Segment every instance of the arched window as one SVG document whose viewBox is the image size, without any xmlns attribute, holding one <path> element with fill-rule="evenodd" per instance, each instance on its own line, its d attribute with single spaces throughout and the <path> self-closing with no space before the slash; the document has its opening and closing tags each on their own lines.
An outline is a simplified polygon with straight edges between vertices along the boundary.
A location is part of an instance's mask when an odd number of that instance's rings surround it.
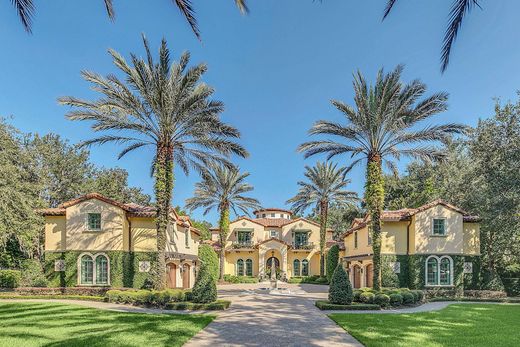
<svg viewBox="0 0 520 347">
<path fill-rule="evenodd" d="M 93 260 L 91 256 L 89 255 L 83 255 L 81 258 L 81 268 L 80 266 L 81 274 L 81 284 L 93 284 Z"/>
<path fill-rule="evenodd" d="M 433 286 L 445 286 L 452 285 L 453 281 L 452 260 L 449 256 L 444 256 L 440 257 L 434 256 L 429 256 L 426 261 L 426 285 Z"/>
<path fill-rule="evenodd" d="M 304 276 L 309 276 L 309 263 L 307 259 L 305 259 L 301 261 L 302 267 L 301 275 Z"/>
<path fill-rule="evenodd" d="M 237 262 L 237 276 L 244 276 L 244 263 L 243 259 L 239 259 Z"/>
<path fill-rule="evenodd" d="M 440 270 L 439 274 L 440 278 L 440 285 L 451 285 L 451 263 L 449 258 L 445 257 L 442 257 L 440 263 Z"/>
<path fill-rule="evenodd" d="M 296 259 L 293 262 L 293 268 L 294 276 L 299 276 L 301 275 L 300 268 L 300 260 Z"/>
<path fill-rule="evenodd" d="M 100 285 L 104 284 L 108 284 L 108 260 L 106 256 L 104 255 L 98 255 L 96 258 L 96 284 Z"/>
<path fill-rule="evenodd" d="M 246 262 L 246 276 L 253 276 L 253 263 L 251 259 L 247 259 Z"/>
</svg>

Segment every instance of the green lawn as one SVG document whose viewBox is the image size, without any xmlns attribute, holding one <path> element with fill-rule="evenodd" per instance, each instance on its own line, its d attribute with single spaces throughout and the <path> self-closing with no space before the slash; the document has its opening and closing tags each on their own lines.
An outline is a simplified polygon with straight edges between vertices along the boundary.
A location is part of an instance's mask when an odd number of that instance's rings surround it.
<svg viewBox="0 0 520 347">
<path fill-rule="evenodd" d="M 442 310 L 433 312 L 408 314 L 333 314 L 329 315 L 334 321 L 366 346 L 418 346 L 422 347 L 437 346 L 455 346 L 459 347 L 490 346 L 520 346 L 520 305 L 496 304 L 453 304 Z"/>
<path fill-rule="evenodd" d="M 180 346 L 211 322 L 215 317 L 210 315 L 148 314 L 124 313 L 53 303 L 11 303 L 1 302 L 0 307 L 0 346 L 148 346 Z"/>
</svg>

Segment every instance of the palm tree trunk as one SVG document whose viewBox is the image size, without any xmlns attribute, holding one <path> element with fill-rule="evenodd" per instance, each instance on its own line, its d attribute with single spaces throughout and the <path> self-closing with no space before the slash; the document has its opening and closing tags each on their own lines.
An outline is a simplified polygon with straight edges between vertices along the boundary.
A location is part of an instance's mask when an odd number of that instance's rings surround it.
<svg viewBox="0 0 520 347">
<path fill-rule="evenodd" d="M 384 181 L 382 173 L 382 163 L 380 155 L 369 155 L 367 167 L 365 189 L 365 198 L 371 221 L 373 258 L 373 288 L 378 291 L 381 287 L 381 215 L 383 210 L 384 200 Z"/>
<path fill-rule="evenodd" d="M 166 276 L 166 261 L 165 256 L 166 238 L 166 234 L 169 221 L 170 206 L 173 187 L 173 148 L 159 145 L 157 149 L 157 157 L 154 166 L 154 191 L 156 198 L 156 204 L 157 214 L 156 218 L 157 238 L 157 260 L 153 275 L 153 285 L 156 290 L 162 290 L 165 288 Z"/>
<path fill-rule="evenodd" d="M 220 262 L 219 281 L 224 282 L 225 262 L 225 248 L 227 239 L 229 232 L 229 208 L 230 207 L 226 206 L 221 209 L 221 213 L 219 223 L 219 235 L 221 248 L 220 251 Z"/>
<path fill-rule="evenodd" d="M 321 277 L 325 276 L 325 253 L 326 233 L 327 228 L 328 210 L 328 201 L 321 201 L 320 204 L 320 275 Z"/>
</svg>

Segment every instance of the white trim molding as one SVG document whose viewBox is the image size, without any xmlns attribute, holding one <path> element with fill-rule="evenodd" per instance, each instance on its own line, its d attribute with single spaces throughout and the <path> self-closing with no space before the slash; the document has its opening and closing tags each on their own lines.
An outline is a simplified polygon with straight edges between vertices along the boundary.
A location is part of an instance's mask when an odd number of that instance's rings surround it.
<svg viewBox="0 0 520 347">
<path fill-rule="evenodd" d="M 110 278 L 111 270 L 110 257 L 106 253 L 102 252 L 93 254 L 89 252 L 83 252 L 78 256 L 77 261 L 77 282 L 78 286 L 85 286 L 89 287 L 98 286 L 110 286 L 111 284 Z M 81 283 L 81 259 L 86 255 L 90 256 L 93 262 L 93 276 L 91 284 L 85 284 Z M 107 261 L 107 283 L 97 284 L 96 282 L 97 276 L 96 261 L 98 256 L 104 256 Z"/>
<path fill-rule="evenodd" d="M 454 287 L 453 281 L 454 277 L 453 269 L 454 265 L 453 260 L 449 255 L 435 256 L 437 255 L 431 255 L 426 258 L 424 265 L 425 265 L 425 287 Z M 437 260 L 437 284 L 428 284 L 428 261 L 433 258 Z M 444 259 L 448 259 L 450 264 L 449 273 L 449 284 L 441 284 L 440 281 L 441 272 L 440 269 L 441 261 Z"/>
</svg>

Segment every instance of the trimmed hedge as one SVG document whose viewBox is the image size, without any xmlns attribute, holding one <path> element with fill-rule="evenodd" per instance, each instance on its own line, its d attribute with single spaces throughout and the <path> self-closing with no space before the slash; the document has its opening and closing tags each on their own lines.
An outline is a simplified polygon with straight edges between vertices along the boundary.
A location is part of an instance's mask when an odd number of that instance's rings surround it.
<svg viewBox="0 0 520 347">
<path fill-rule="evenodd" d="M 236 284 L 237 283 L 258 283 L 258 279 L 257 277 L 243 276 L 228 275 L 224 275 L 224 281 L 230 283 Z"/>
<path fill-rule="evenodd" d="M 69 300 L 74 300 L 93 301 L 104 302 L 108 301 L 106 297 L 102 296 L 94 296 L 72 295 L 26 295 L 8 294 L 4 294 L 0 293 L 0 299 L 46 299 Z"/>
<path fill-rule="evenodd" d="M 351 304 L 353 299 L 352 287 L 349 280 L 348 276 L 342 264 L 338 264 L 333 274 L 329 288 L 329 292 L 328 297 L 329 301 L 334 304 L 347 305 Z"/>
<path fill-rule="evenodd" d="M 466 297 L 436 297 L 438 298 L 433 298 L 428 301 L 433 302 L 445 301 L 464 302 L 486 302 L 507 303 L 515 303 L 520 304 L 520 298 L 513 297 L 499 298 L 488 298 Z"/>
<path fill-rule="evenodd" d="M 199 303 L 209 303 L 213 302 L 217 300 L 217 293 L 216 280 L 211 273 L 208 264 L 201 263 L 200 269 L 197 275 L 195 283 L 192 290 L 193 301 Z"/>
<path fill-rule="evenodd" d="M 288 283 L 295 284 L 305 283 L 306 284 L 312 284 L 325 285 L 329 284 L 327 277 L 322 277 L 318 275 L 314 275 L 310 276 L 306 276 L 302 277 L 297 276 L 291 277 L 288 281 Z"/>
<path fill-rule="evenodd" d="M 402 305 L 403 301 L 403 296 L 400 294 L 395 293 L 389 295 L 390 303 L 391 306 L 398 306 Z"/>
<path fill-rule="evenodd" d="M 214 249 L 209 245 L 205 244 L 201 244 L 198 249 L 198 254 L 199 262 L 208 266 L 210 274 L 213 276 L 215 281 L 217 281 L 219 277 L 219 261 L 218 256 Z"/>
<path fill-rule="evenodd" d="M 219 300 L 209 303 L 204 303 L 182 302 L 177 302 L 169 303 L 163 308 L 171 310 L 224 310 L 229 308 L 231 304 L 231 301 L 223 300 Z"/>
<path fill-rule="evenodd" d="M 58 295 L 63 294 L 70 295 L 93 296 L 102 296 L 112 288 L 106 287 L 60 287 L 56 288 L 36 287 L 19 287 L 14 290 L 17 294 L 22 295 Z"/>
<path fill-rule="evenodd" d="M 380 310 L 380 306 L 375 304 L 364 304 L 354 303 L 346 305 L 338 304 L 333 304 L 326 300 L 320 300 L 315 302 L 316 307 L 317 307 L 321 310 Z"/>
<path fill-rule="evenodd" d="M 0 287 L 5 288 L 16 288 L 19 286 L 21 279 L 21 272 L 17 270 L 0 270 Z"/>
<path fill-rule="evenodd" d="M 371 292 L 362 292 L 360 295 L 360 302 L 365 303 L 371 304 L 373 303 L 375 298 L 375 294 Z"/>
<path fill-rule="evenodd" d="M 386 307 L 388 307 L 390 304 L 390 298 L 388 295 L 384 294 L 376 294 L 374 298 L 374 304 L 376 304 L 383 308 Z"/>
<path fill-rule="evenodd" d="M 181 302 L 186 300 L 186 296 L 185 291 L 178 289 L 168 289 L 161 291 L 139 290 L 110 290 L 106 292 L 106 296 L 109 302 L 139 305 L 144 306 L 163 307 L 172 302 Z"/>
</svg>

